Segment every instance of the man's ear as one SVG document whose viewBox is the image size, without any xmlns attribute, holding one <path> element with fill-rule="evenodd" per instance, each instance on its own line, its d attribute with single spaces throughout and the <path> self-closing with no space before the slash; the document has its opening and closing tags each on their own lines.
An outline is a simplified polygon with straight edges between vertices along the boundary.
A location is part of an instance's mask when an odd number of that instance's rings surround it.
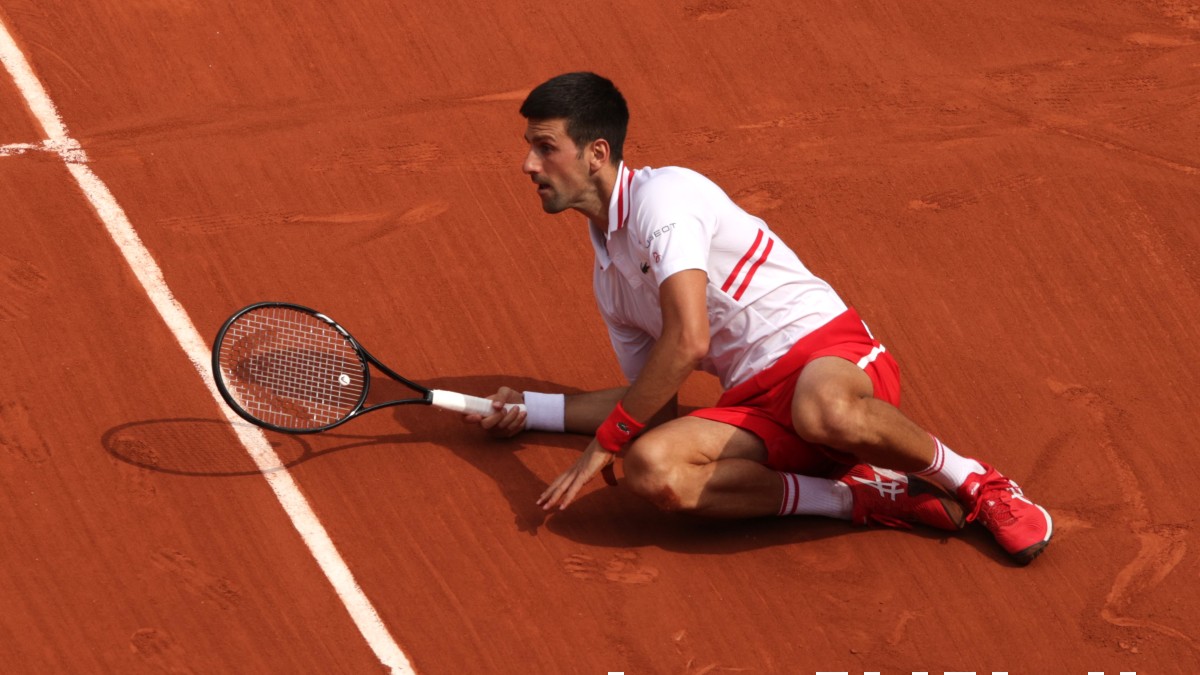
<svg viewBox="0 0 1200 675">
<path fill-rule="evenodd" d="M 588 156 L 589 167 L 593 172 L 597 172 L 610 162 L 611 149 L 608 143 L 605 139 L 601 138 L 589 143 Z"/>
</svg>

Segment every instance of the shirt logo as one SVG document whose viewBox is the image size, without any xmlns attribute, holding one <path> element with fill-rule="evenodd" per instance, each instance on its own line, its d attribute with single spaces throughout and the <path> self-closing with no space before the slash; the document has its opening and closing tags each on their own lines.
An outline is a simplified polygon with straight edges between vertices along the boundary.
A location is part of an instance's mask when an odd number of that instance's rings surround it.
<svg viewBox="0 0 1200 675">
<path fill-rule="evenodd" d="M 659 229 L 653 231 L 643 242 L 643 248 L 649 248 L 655 240 L 672 231 L 676 227 L 676 223 L 670 223 Z"/>
<path fill-rule="evenodd" d="M 650 268 L 648 263 L 643 262 L 640 267 L 641 272 L 644 274 L 648 273 L 648 272 Z"/>
</svg>

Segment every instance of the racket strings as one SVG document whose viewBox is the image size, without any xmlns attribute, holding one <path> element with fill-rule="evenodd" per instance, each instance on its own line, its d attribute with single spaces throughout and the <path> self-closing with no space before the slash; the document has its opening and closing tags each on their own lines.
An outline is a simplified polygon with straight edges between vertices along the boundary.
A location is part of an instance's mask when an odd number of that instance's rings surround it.
<svg viewBox="0 0 1200 675">
<path fill-rule="evenodd" d="M 267 307 L 244 314 L 229 327 L 220 347 L 219 361 L 229 391 L 245 411 L 256 418 L 276 426 L 298 429 L 316 429 L 334 424 L 354 412 L 362 399 L 366 384 L 366 367 L 351 341 L 329 324 L 304 312 L 283 307 Z"/>
</svg>

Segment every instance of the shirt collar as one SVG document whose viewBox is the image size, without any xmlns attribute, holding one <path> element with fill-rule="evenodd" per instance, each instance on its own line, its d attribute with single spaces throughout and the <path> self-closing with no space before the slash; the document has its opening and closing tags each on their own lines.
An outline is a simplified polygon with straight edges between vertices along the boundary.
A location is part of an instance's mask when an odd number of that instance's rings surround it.
<svg viewBox="0 0 1200 675">
<path fill-rule="evenodd" d="M 627 225 L 631 210 L 631 186 L 635 171 L 628 168 L 623 161 L 618 165 L 617 178 L 610 201 L 608 213 L 608 228 L 606 234 L 606 239 L 611 238 L 612 234 Z"/>
<path fill-rule="evenodd" d="M 618 165 L 617 178 L 610 200 L 608 215 L 608 229 L 601 234 L 598 227 L 592 225 L 588 227 L 600 267 L 605 270 L 611 263 L 607 245 L 613 234 L 627 225 L 631 210 L 630 206 L 631 184 L 635 171 L 628 169 L 623 161 Z"/>
</svg>

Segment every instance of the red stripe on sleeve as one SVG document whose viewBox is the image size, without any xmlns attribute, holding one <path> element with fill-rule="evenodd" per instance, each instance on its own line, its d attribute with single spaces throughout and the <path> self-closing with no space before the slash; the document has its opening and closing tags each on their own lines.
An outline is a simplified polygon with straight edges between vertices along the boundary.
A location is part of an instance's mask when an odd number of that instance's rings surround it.
<svg viewBox="0 0 1200 675">
<path fill-rule="evenodd" d="M 752 256 L 761 242 L 764 235 L 763 231 L 759 230 L 756 238 L 753 244 L 737 264 L 731 274 L 722 287 L 722 292 L 728 292 L 734 281 L 738 276 L 742 268 L 745 264 Z"/>
<path fill-rule="evenodd" d="M 773 246 L 773 239 L 768 241 L 766 246 L 761 256 L 752 266 L 748 272 L 744 280 L 734 295 L 734 300 L 739 300 L 747 288 L 759 267 L 766 261 Z"/>
</svg>

